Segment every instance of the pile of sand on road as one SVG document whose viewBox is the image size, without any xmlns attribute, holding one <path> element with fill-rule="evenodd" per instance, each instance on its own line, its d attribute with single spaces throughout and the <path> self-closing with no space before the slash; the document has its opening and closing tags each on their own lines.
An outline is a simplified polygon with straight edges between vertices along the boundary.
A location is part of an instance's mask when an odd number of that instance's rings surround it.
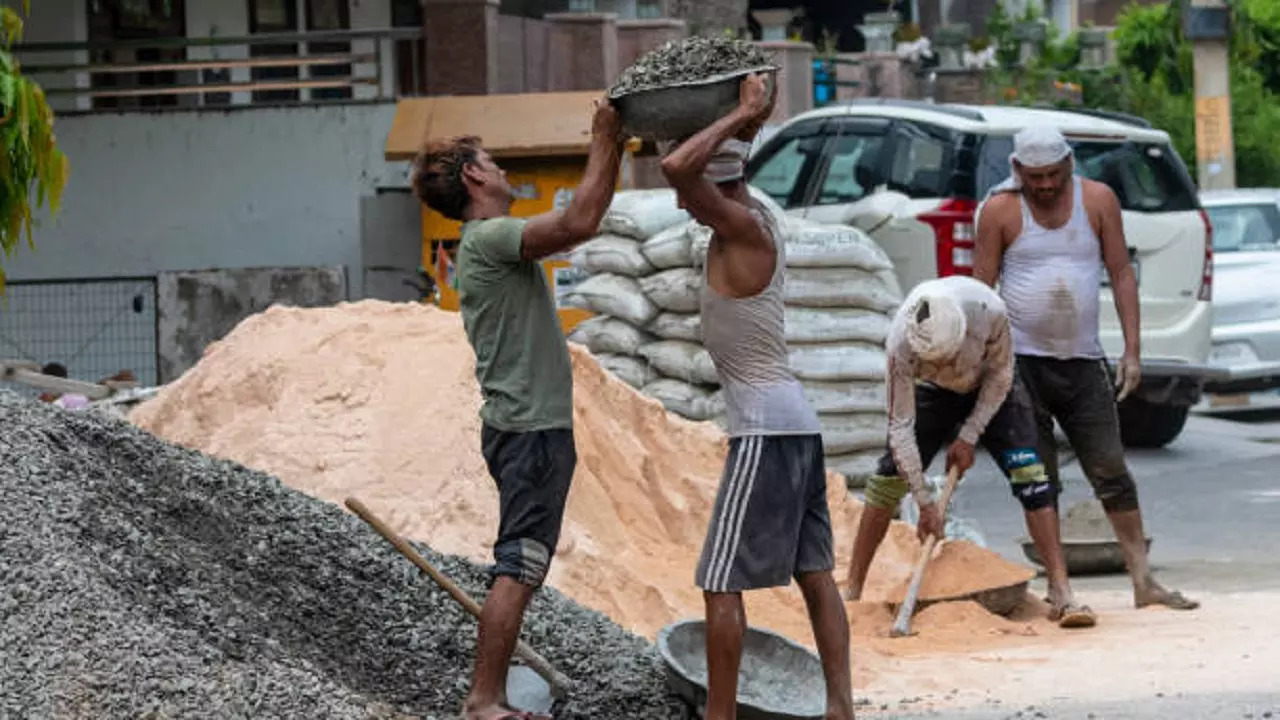
<svg viewBox="0 0 1280 720">
<path fill-rule="evenodd" d="M 398 532 L 442 551 L 489 563 L 496 528 L 497 492 L 480 453 L 479 397 L 473 362 L 458 315 L 422 305 L 366 301 L 320 309 L 272 308 L 244 321 L 224 339 L 212 345 L 198 365 L 133 413 L 130 420 L 160 437 L 275 474 L 291 487 L 336 503 L 355 495 Z M 548 582 L 582 604 L 606 613 L 622 626 L 652 638 L 661 627 L 679 618 L 702 616 L 702 598 L 692 579 L 722 468 L 727 441 L 715 425 L 682 420 L 603 370 L 583 348 L 572 346 L 578 462 L 560 545 Z M 854 631 L 872 634 L 886 631 L 884 603 L 899 596 L 920 550 L 913 528 L 896 521 L 871 570 L 862 608 L 851 606 Z M 924 599 L 1027 580 L 1034 573 L 973 545 L 948 542 L 928 573 Z M 793 587 L 747 594 L 749 620 L 813 646 L 799 590 Z M 832 474 L 829 495 L 838 551 L 838 575 L 843 575 L 861 506 Z M 922 636 L 948 623 L 922 624 Z"/>
</svg>

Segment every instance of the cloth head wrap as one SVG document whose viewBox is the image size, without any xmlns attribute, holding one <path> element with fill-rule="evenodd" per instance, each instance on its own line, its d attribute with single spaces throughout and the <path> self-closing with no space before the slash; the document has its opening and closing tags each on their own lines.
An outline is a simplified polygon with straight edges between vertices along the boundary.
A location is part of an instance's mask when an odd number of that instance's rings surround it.
<svg viewBox="0 0 1280 720">
<path fill-rule="evenodd" d="M 742 179 L 745 175 L 745 163 L 753 144 L 731 138 L 721 144 L 713 154 L 702 175 L 715 184 L 720 184 Z M 677 141 L 664 141 L 658 144 L 659 153 L 663 156 L 668 155 L 677 145 Z"/>
<path fill-rule="evenodd" d="M 966 320 L 963 312 L 955 300 L 945 295 L 927 295 L 918 299 L 909 310 L 906 334 L 909 345 L 917 356 L 926 361 L 944 361 L 954 356 L 960 349 L 966 334 Z"/>
<path fill-rule="evenodd" d="M 987 192 L 987 198 L 999 192 L 1019 191 L 1022 186 L 1021 180 L 1014 164 L 1015 162 L 1026 168 L 1041 168 L 1051 166 L 1073 155 L 1073 150 L 1059 129 L 1047 126 L 1033 126 L 1022 130 L 1014 136 L 1014 149 L 1009 157 L 1010 171 L 1009 178 L 993 187 Z"/>
</svg>

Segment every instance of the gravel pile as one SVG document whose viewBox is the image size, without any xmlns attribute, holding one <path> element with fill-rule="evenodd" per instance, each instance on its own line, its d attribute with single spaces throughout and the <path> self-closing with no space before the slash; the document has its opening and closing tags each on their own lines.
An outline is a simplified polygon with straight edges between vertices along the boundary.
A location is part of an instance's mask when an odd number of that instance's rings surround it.
<svg viewBox="0 0 1280 720">
<path fill-rule="evenodd" d="M 670 41 L 643 55 L 622 72 L 609 91 L 609 97 L 615 98 L 632 93 L 666 87 L 672 84 L 694 82 L 718 75 L 754 68 L 775 67 L 766 53 L 753 43 L 732 38 L 694 36 Z"/>
<path fill-rule="evenodd" d="M 0 717 L 57 718 L 456 718 L 468 681 L 476 629 L 471 617 L 364 523 L 337 507 L 291 490 L 269 476 L 167 444 L 121 421 L 89 413 L 68 413 L 0 391 L 0 580 Z M 557 711 L 562 718 L 681 718 L 686 709 L 666 693 L 653 646 L 548 588 L 533 600 L 523 637 L 579 684 L 573 697 Z M 484 569 L 418 546 L 419 550 L 480 600 L 487 580 Z"/>
</svg>

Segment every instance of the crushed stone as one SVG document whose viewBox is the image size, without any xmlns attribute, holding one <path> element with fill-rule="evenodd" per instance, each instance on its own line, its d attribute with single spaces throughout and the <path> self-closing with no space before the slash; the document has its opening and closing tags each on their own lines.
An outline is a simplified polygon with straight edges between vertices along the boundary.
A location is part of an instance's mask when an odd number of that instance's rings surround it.
<svg viewBox="0 0 1280 720">
<path fill-rule="evenodd" d="M 753 43 L 728 37 L 693 36 L 668 42 L 641 56 L 621 73 L 609 90 L 609 97 L 615 98 L 639 92 L 663 88 L 673 85 L 700 81 L 714 76 L 754 68 L 775 67 L 767 53 Z"/>
<path fill-rule="evenodd" d="M 292 490 L 270 476 L 163 442 L 120 420 L 93 412 L 70 413 L 0 390 L 0 413 L 6 429 L 0 440 L 0 672 L 0 717 L 58 718 L 456 718 L 469 682 L 476 624 L 468 614 L 362 521 L 334 505 Z M 665 688 L 655 649 L 647 642 L 547 587 L 534 597 L 521 636 L 578 684 L 572 697 L 556 710 L 561 718 L 683 718 L 688 711 Z M 486 568 L 414 545 L 479 601 L 487 587 Z"/>
</svg>

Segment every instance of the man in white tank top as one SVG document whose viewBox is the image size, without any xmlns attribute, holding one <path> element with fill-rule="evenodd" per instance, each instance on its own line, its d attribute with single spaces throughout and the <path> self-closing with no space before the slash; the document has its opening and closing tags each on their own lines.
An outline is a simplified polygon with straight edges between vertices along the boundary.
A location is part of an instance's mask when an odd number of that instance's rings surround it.
<svg viewBox="0 0 1280 720">
<path fill-rule="evenodd" d="M 1161 586 L 1150 573 L 1136 485 L 1126 466 L 1116 404 L 1137 387 L 1140 377 L 1139 305 L 1136 279 L 1130 264 L 1118 198 L 1106 184 L 1075 176 L 1073 151 L 1061 132 L 1051 127 L 1031 127 L 1016 134 L 1009 181 L 994 189 L 979 212 L 974 268 L 975 278 L 997 287 L 1007 308 L 1018 373 L 1032 398 L 1038 429 L 1040 454 L 1054 483 L 1060 486 L 1053 428 L 1054 419 L 1063 429 L 1115 531 L 1131 575 L 1136 606 L 1163 605 L 1178 609 L 1195 609 L 1199 603 Z M 1097 330 L 1103 264 L 1110 277 L 1126 347 L 1118 364 L 1115 395 Z"/>
<path fill-rule="evenodd" d="M 854 720 L 849 660 L 849 630 L 844 605 L 833 577 L 834 556 L 820 423 L 790 368 L 785 338 L 784 291 L 785 249 L 777 218 L 751 197 L 744 179 L 745 151 L 774 106 L 762 77 L 750 74 L 741 84 L 739 106 L 665 155 L 661 167 L 682 208 L 712 230 L 701 297 L 702 341 L 713 359 L 725 398 L 730 449 L 695 576 L 706 603 L 708 690 L 704 720 L 731 720 L 736 717 L 738 677 L 746 625 L 742 591 L 798 584 L 807 606 L 826 682 L 826 719 Z"/>
</svg>

